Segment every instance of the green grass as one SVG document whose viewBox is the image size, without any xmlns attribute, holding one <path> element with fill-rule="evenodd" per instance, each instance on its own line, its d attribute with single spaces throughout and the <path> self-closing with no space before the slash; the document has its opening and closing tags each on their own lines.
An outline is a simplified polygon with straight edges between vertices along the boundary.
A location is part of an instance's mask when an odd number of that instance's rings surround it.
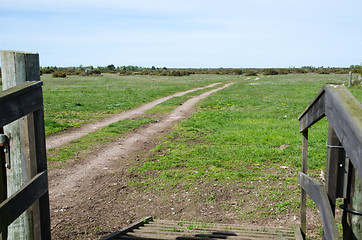
<svg viewBox="0 0 362 240">
<path fill-rule="evenodd" d="M 256 82 L 255 77 L 246 81 L 241 81 L 226 89 L 216 93 L 198 104 L 198 112 L 192 117 L 180 123 L 170 135 L 153 150 L 153 154 L 133 169 L 144 176 L 142 183 L 147 190 L 162 189 L 167 185 L 180 187 L 184 186 L 191 191 L 199 179 L 210 182 L 216 179 L 224 184 L 237 181 L 244 183 L 257 182 L 258 184 L 250 186 L 260 199 L 259 209 L 274 209 L 263 213 L 268 215 L 295 211 L 299 203 L 299 193 L 297 187 L 297 172 L 300 168 L 301 163 L 301 135 L 299 131 L 298 117 L 318 93 L 326 82 L 341 83 L 346 81 L 346 75 L 333 75 L 302 74 L 294 75 L 262 76 Z M 324 119 L 310 128 L 309 136 L 309 153 L 308 166 L 310 171 L 316 174 L 325 167 L 328 121 Z M 356 87 L 351 90 L 357 99 L 361 99 L 362 93 L 360 87 Z M 288 147 L 281 150 L 283 145 Z M 246 188 L 247 183 L 241 186 Z M 276 202 L 271 205 L 266 204 Z"/>
<path fill-rule="evenodd" d="M 76 140 L 73 140 L 70 145 L 67 145 L 57 149 L 51 149 L 49 152 L 48 160 L 52 162 L 62 162 L 64 163 L 71 159 L 83 157 L 90 153 L 95 146 L 114 140 L 122 136 L 126 132 L 159 119 L 161 116 L 166 114 L 170 112 L 175 108 L 189 99 L 194 96 L 210 90 L 211 88 L 207 88 L 186 94 L 182 96 L 172 98 L 156 106 L 150 110 L 146 112 L 146 117 L 141 117 L 140 119 L 132 120 L 125 120 L 117 122 L 95 132 L 87 135 Z M 214 88 L 219 87 L 217 84 Z M 154 116 L 151 114 L 157 114 Z"/>
<path fill-rule="evenodd" d="M 85 77 L 71 76 L 64 79 L 54 79 L 48 76 L 43 76 L 44 85 L 45 119 L 47 134 L 78 126 L 90 121 L 121 111 L 136 107 L 144 103 L 178 92 L 218 82 L 238 81 L 234 85 L 216 93 L 197 104 L 198 112 L 188 119 L 179 123 L 166 139 L 153 149 L 147 157 L 131 170 L 137 172 L 140 177 L 129 184 L 139 186 L 148 191 L 177 191 L 181 189 L 201 196 L 207 193 L 203 200 L 214 202 L 218 193 L 202 186 L 208 186 L 216 182 L 229 191 L 231 185 L 246 192 L 241 194 L 234 192 L 240 203 L 254 201 L 256 204 L 247 209 L 235 205 L 235 210 L 239 210 L 241 219 L 264 217 L 277 214 L 296 213 L 300 198 L 297 186 L 297 172 L 300 168 L 301 154 L 301 135 L 298 130 L 299 126 L 298 117 L 314 98 L 325 83 L 345 83 L 349 77 L 345 75 L 330 75 L 309 74 L 266 76 L 252 77 L 247 81 L 245 76 L 211 75 L 193 75 L 185 77 L 121 76 L 107 74 L 103 77 Z M 136 128 L 153 120 L 149 118 L 121 121 L 75 141 L 70 145 L 49 152 L 49 161 L 62 162 L 84 156 L 96 145 L 116 139 L 129 130 Z M 312 176 L 318 176 L 320 169 L 325 168 L 328 121 L 324 119 L 310 128 L 309 137 L 308 167 Z M 146 112 L 150 114 L 166 114 L 192 96 L 208 90 L 203 90 L 169 100 Z M 362 99 L 361 85 L 349 89 L 360 102 Z M 204 184 L 196 189 L 201 178 Z M 231 207 L 227 203 L 219 202 L 227 208 Z M 308 200 L 308 206 L 315 206 Z"/>
<path fill-rule="evenodd" d="M 143 76 L 120 76 L 113 74 L 104 74 L 104 76 L 85 77 L 81 76 L 69 76 L 63 79 L 53 78 L 49 75 L 44 75 L 41 79 L 44 83 L 43 91 L 44 97 L 45 123 L 46 134 L 55 133 L 70 128 L 78 127 L 84 124 L 115 113 L 133 108 L 156 99 L 178 92 L 207 85 L 216 82 L 230 81 L 233 76 L 221 76 L 217 78 L 212 75 L 194 75 L 182 77 L 165 77 Z"/>
</svg>

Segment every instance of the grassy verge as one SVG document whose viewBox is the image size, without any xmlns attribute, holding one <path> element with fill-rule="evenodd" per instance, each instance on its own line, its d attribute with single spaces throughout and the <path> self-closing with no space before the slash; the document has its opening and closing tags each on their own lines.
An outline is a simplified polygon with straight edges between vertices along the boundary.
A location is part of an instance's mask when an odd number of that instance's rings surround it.
<svg viewBox="0 0 362 240">
<path fill-rule="evenodd" d="M 48 75 L 41 76 L 44 83 L 44 92 L 45 126 L 47 134 L 54 133 L 70 128 L 78 127 L 86 123 L 121 111 L 130 109 L 159 98 L 190 89 L 207 85 L 216 82 L 230 81 L 234 76 L 222 76 L 217 78 L 212 75 L 193 75 L 181 77 L 164 77 L 142 76 L 120 76 L 112 74 L 104 74 L 104 76 L 87 77 L 77 76 L 69 76 L 64 79 L 55 79 Z"/>
<path fill-rule="evenodd" d="M 130 184 L 139 185 L 147 191 L 157 191 L 166 193 L 182 190 L 189 192 L 193 192 L 201 196 L 206 196 L 206 201 L 215 201 L 219 193 L 214 189 L 207 187 L 216 184 L 226 189 L 237 199 L 235 203 L 231 205 L 227 202 L 219 202 L 224 208 L 233 209 L 237 212 L 240 219 L 250 218 L 251 214 L 255 218 L 262 218 L 280 214 L 284 215 L 293 214 L 298 215 L 299 193 L 297 186 L 297 172 L 300 168 L 301 154 L 301 136 L 298 131 L 299 127 L 298 116 L 310 103 L 325 83 L 329 82 L 340 83 L 346 80 L 344 75 L 327 75 L 306 74 L 300 75 L 266 76 L 239 82 L 228 88 L 204 100 L 198 105 L 199 111 L 191 118 L 178 124 L 175 129 L 164 141 L 159 144 L 145 160 L 132 169 L 143 177 Z M 309 152 L 309 168 L 312 176 L 318 177 L 321 169 L 325 168 L 326 146 L 328 123 L 325 118 L 310 129 Z M 358 99 L 362 99 L 361 89 L 357 87 L 351 90 Z"/>
</svg>

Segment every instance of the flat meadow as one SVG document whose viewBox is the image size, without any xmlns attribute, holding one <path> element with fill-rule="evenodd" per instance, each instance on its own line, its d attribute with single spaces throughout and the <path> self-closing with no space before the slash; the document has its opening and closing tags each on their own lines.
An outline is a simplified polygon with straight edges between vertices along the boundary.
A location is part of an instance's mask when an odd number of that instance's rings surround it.
<svg viewBox="0 0 362 240">
<path fill-rule="evenodd" d="M 222 79 L 198 77 L 179 78 L 165 77 L 141 76 L 121 76 L 114 74 L 105 74 L 98 76 L 91 76 L 87 77 L 72 75 L 65 78 L 54 78 L 49 74 L 45 74 L 40 78 L 44 83 L 44 100 L 45 122 L 46 133 L 49 134 L 80 126 L 84 124 L 118 112 L 127 110 L 159 98 L 190 89 L 203 86 L 219 81 L 223 81 Z"/>
<path fill-rule="evenodd" d="M 325 83 L 346 83 L 349 75 L 308 73 L 308 74 L 266 75 L 255 76 L 199 74 L 179 77 L 143 76 L 121 76 L 114 74 L 88 77 L 72 76 L 65 78 L 53 78 L 49 75 L 42 76 L 44 87 L 45 126 L 47 134 L 53 134 L 82 125 L 119 112 L 134 108 L 150 101 L 178 92 L 219 82 L 223 83 L 236 82 L 231 86 L 216 93 L 198 103 L 193 116 L 176 124 L 166 136 L 160 139 L 156 147 L 140 156 L 138 161 L 133 163 L 129 171 L 138 176 L 129 181 L 129 185 L 139 188 L 141 192 L 153 192 L 166 196 L 179 192 L 191 193 L 198 200 L 210 203 L 232 213 L 233 218 L 246 223 L 251 219 L 259 223 L 277 224 L 281 219 L 286 224 L 298 224 L 299 212 L 300 190 L 298 186 L 298 172 L 301 166 L 302 137 L 299 131 L 298 117 L 311 102 L 321 89 Z M 114 140 L 127 132 L 145 124 L 149 124 L 160 118 L 191 97 L 208 90 L 202 90 L 180 97 L 173 98 L 155 107 L 139 118 L 121 121 L 74 141 L 70 145 L 57 149 L 50 149 L 48 161 L 65 163 L 70 159 L 90 152 L 93 144 Z M 309 132 L 308 167 L 309 175 L 321 182 L 320 171 L 324 171 L 327 148 L 328 119 L 323 119 L 312 127 Z M 362 100 L 362 86 L 355 86 L 349 89 L 358 100 Z M 317 218 L 312 221 L 312 231 L 322 233 Z M 318 212 L 310 199 L 308 205 L 316 217 Z"/>
</svg>

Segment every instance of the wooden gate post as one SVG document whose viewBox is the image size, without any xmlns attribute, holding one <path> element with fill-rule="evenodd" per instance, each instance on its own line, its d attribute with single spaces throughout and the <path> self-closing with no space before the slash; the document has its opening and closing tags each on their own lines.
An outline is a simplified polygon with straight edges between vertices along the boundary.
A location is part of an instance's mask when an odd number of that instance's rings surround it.
<svg viewBox="0 0 362 240">
<path fill-rule="evenodd" d="M 305 191 L 301 187 L 301 193 L 300 212 L 300 218 L 301 224 L 300 228 L 303 239 L 305 239 L 306 233 L 306 209 L 307 195 Z M 307 169 L 308 151 L 308 129 L 307 129 L 303 132 L 302 143 L 302 167 L 301 171 L 305 174 L 307 173 Z"/>
<path fill-rule="evenodd" d="M 362 179 L 359 175 L 356 169 L 350 163 L 350 180 L 349 178 L 350 186 L 350 190 L 349 188 L 347 199 L 343 199 L 347 209 L 355 211 L 361 212 L 362 206 Z M 357 214 L 351 213 L 345 210 L 344 209 L 342 222 L 343 226 L 343 239 L 353 240 L 357 240 L 362 239 L 362 216 Z"/>
<path fill-rule="evenodd" d="M 29 158 L 35 155 L 30 152 L 30 147 L 33 143 L 29 141 L 28 133 L 33 131 L 28 127 L 31 126 L 28 115 L 4 127 L 4 133 L 9 137 L 10 143 L 11 168 L 7 170 L 7 193 L 9 197 L 11 195 L 21 188 L 21 186 L 35 175 L 36 171 L 36 161 Z M 3 90 L 5 90 L 25 82 L 27 81 L 40 80 L 39 61 L 39 55 L 31 53 L 11 51 L 1 51 L 2 75 L 2 82 Z M 19 239 L 30 240 L 34 239 L 33 214 L 33 210 L 29 210 L 24 213 L 8 227 L 8 240 L 17 240 Z"/>
<path fill-rule="evenodd" d="M 2 147 L 0 147 L 0 202 L 6 200 L 7 196 L 6 175 L 5 162 L 4 148 Z M 0 228 L 0 240 L 6 240 L 7 238 L 7 228 L 3 229 L 4 228 Z M 3 132 L 3 128 L 0 128 L 0 134 L 4 133 Z"/>
</svg>

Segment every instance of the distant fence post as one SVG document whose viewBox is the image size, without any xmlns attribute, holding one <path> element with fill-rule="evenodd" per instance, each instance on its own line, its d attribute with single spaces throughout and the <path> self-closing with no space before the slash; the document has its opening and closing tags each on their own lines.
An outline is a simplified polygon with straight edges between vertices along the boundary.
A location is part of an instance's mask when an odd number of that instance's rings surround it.
<svg viewBox="0 0 362 240">
<path fill-rule="evenodd" d="M 28 123 L 31 116 L 27 116 L 15 121 L 8 125 L 4 126 L 4 134 L 9 137 L 10 143 L 11 169 L 7 169 L 7 193 L 9 197 L 11 195 L 21 188 L 23 184 L 32 178 L 36 173 L 36 161 L 32 159 L 35 155 L 30 152 L 30 147 L 33 143 L 29 141 L 28 133 L 33 131 L 28 128 L 32 125 Z M 11 51 L 1 51 L 2 75 L 2 82 L 3 90 L 5 90 L 25 82 L 27 81 L 40 80 L 39 61 L 39 54 Z M 25 212 L 8 227 L 8 240 L 19 240 L 17 239 L 31 240 L 38 237 L 34 237 L 34 224 L 38 224 L 33 222 L 33 211 L 31 209 Z M 38 208 L 37 204 L 34 204 L 34 208 Z"/>
</svg>

